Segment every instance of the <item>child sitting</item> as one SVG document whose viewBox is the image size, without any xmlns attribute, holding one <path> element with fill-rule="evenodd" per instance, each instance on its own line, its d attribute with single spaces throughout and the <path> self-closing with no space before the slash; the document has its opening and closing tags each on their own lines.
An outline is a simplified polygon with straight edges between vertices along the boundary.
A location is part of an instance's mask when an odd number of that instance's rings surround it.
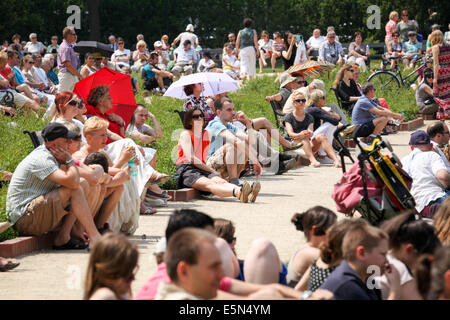
<svg viewBox="0 0 450 320">
<path fill-rule="evenodd" d="M 216 65 L 214 61 L 212 60 L 211 55 L 209 51 L 205 50 L 204 52 L 203 50 L 202 58 L 199 63 L 198 65 L 197 72 L 210 72 L 215 66 Z"/>
<path fill-rule="evenodd" d="M 222 59 L 223 63 L 223 72 L 227 74 L 234 79 L 238 79 L 240 76 L 240 63 L 238 59 L 233 51 L 233 46 L 231 45 L 227 45 L 226 50 L 226 55 L 224 55 Z"/>
</svg>

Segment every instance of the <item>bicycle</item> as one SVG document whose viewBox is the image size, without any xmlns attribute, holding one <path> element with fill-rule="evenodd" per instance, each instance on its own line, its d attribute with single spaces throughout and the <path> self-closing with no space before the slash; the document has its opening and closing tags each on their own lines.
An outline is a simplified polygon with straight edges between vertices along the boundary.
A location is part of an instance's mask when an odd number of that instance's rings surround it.
<svg viewBox="0 0 450 320">
<path fill-rule="evenodd" d="M 415 82 L 424 72 L 428 67 L 429 61 L 429 57 L 425 56 L 417 60 L 419 66 L 405 76 L 403 76 L 397 62 L 393 70 L 378 70 L 373 73 L 367 80 L 372 83 L 377 91 L 386 92 L 398 92 L 401 87 L 408 88 L 412 86 Z M 403 57 L 390 57 L 388 58 L 383 58 L 383 64 L 389 64 L 389 60 L 397 60 Z"/>
</svg>

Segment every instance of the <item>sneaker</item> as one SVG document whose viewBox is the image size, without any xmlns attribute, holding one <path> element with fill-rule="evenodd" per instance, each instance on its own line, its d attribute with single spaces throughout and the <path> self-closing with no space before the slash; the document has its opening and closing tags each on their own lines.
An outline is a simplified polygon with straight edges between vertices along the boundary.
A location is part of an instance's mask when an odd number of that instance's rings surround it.
<svg viewBox="0 0 450 320">
<path fill-rule="evenodd" d="M 167 207 L 168 205 L 166 201 L 162 199 L 158 199 L 147 197 L 146 196 L 144 203 L 146 206 L 151 207 Z"/>
<path fill-rule="evenodd" d="M 288 160 L 284 162 L 285 170 L 287 171 L 292 169 L 295 168 L 297 161 L 294 157 L 293 159 Z"/>
<path fill-rule="evenodd" d="M 261 188 L 261 185 L 259 181 L 252 183 L 251 190 L 251 192 L 248 199 L 250 201 L 248 202 L 254 203 L 256 200 L 256 198 Z"/>
<path fill-rule="evenodd" d="M 303 145 L 303 143 L 299 142 L 301 143 L 290 143 L 292 144 L 288 147 L 283 147 L 283 150 L 287 152 L 287 151 L 291 151 L 296 150 L 302 147 Z"/>
<path fill-rule="evenodd" d="M 166 88 L 162 88 L 164 89 L 161 89 L 161 92 L 162 94 L 166 93 L 167 89 L 166 91 Z"/>
<path fill-rule="evenodd" d="M 326 156 L 324 157 L 326 158 L 321 159 L 320 157 L 318 160 L 321 164 L 334 164 L 334 161 L 330 158 Z"/>
<path fill-rule="evenodd" d="M 239 200 L 243 203 L 247 203 L 248 201 L 249 196 L 252 191 L 252 189 L 249 183 L 245 181 L 241 188 L 240 193 L 240 195 Z"/>
</svg>

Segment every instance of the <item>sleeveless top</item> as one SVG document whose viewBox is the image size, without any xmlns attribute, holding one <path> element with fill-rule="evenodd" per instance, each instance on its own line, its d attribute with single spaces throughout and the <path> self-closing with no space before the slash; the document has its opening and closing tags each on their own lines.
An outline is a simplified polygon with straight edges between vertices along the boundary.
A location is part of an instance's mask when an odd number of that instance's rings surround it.
<svg viewBox="0 0 450 320">
<path fill-rule="evenodd" d="M 390 42 L 391 46 L 392 52 L 396 52 L 400 53 L 402 51 L 403 47 L 402 43 L 401 42 L 397 43 L 395 43 L 392 41 Z"/>
<path fill-rule="evenodd" d="M 209 152 L 209 143 L 210 145 L 208 131 L 203 129 L 201 137 L 195 137 L 191 130 L 185 130 L 189 133 L 191 140 L 191 145 L 193 149 L 194 153 L 197 158 L 202 160 L 203 164 L 206 164 L 208 152 Z M 177 147 L 178 157 L 177 155 L 176 165 L 188 163 L 191 163 L 185 156 L 182 148 L 180 143 L 178 143 Z M 202 142 L 200 145 L 200 140 Z"/>
<path fill-rule="evenodd" d="M 312 291 L 313 292 L 319 288 L 325 281 L 331 273 L 335 270 L 337 266 L 325 269 L 317 266 L 316 262 L 315 260 L 311 266 L 309 278 L 308 283 L 308 290 Z"/>
<path fill-rule="evenodd" d="M 253 29 L 247 28 L 245 28 L 239 31 L 240 33 L 241 38 L 240 47 L 239 49 L 242 49 L 246 47 L 253 46 L 254 46 L 254 41 L 253 36 L 254 32 Z"/>
<path fill-rule="evenodd" d="M 86 66 L 83 66 L 87 68 L 89 72 L 89 76 L 95 73 L 97 70 L 93 69 L 92 70 L 89 66 L 85 65 Z"/>
</svg>

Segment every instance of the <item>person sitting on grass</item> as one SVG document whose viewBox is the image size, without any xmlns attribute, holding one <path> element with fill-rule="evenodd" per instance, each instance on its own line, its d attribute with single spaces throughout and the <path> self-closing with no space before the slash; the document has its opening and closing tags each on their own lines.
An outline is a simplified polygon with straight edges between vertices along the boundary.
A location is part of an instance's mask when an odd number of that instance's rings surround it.
<svg viewBox="0 0 450 320">
<path fill-rule="evenodd" d="M 230 76 L 232 78 L 236 80 L 240 78 L 240 62 L 235 53 L 233 45 L 229 44 L 224 48 L 225 53 L 222 58 L 223 72 Z"/>
<path fill-rule="evenodd" d="M 220 174 L 213 169 L 206 165 L 206 157 L 209 151 L 209 136 L 208 131 L 204 130 L 204 114 L 198 107 L 194 107 L 187 110 L 184 116 L 184 125 L 185 131 L 182 132 L 178 143 L 178 155 L 176 163 L 176 170 L 175 177 L 179 188 L 193 188 L 204 192 L 208 192 L 221 197 L 236 197 L 242 202 L 247 202 L 250 196 L 250 201 L 254 202 L 259 191 L 258 188 L 251 189 L 248 183 L 240 187 L 230 183 L 220 177 Z"/>
<path fill-rule="evenodd" d="M 137 107 L 131 119 L 126 131 L 127 136 L 139 141 L 142 145 L 148 145 L 155 141 L 163 137 L 162 129 L 159 123 L 154 115 L 148 111 L 146 107 L 142 104 L 137 104 Z M 144 148 L 146 160 L 152 167 L 156 169 L 156 150 L 148 147 Z M 152 119 L 154 128 L 151 127 L 145 123 L 150 117 Z"/>
<path fill-rule="evenodd" d="M 197 72 L 210 72 L 216 65 L 214 61 L 212 59 L 211 54 L 209 51 L 205 50 L 202 53 L 202 58 L 199 63 L 198 65 Z"/>
<path fill-rule="evenodd" d="M 139 254 L 137 245 L 129 241 L 124 235 L 120 234 L 108 233 L 101 237 L 97 244 L 91 250 L 87 269 L 83 300 L 128 300 L 132 299 L 132 292 L 131 285 L 135 278 L 138 268 L 138 264 Z"/>
<path fill-rule="evenodd" d="M 320 287 L 320 289 L 325 289 L 333 292 L 336 300 L 382 300 L 381 291 L 376 285 L 368 286 L 368 279 L 371 274 L 367 272 L 369 267 L 377 267 L 381 275 L 386 274 L 391 290 L 390 299 L 398 299 L 400 294 L 400 277 L 399 273 L 393 265 L 389 263 L 386 257 L 388 250 L 388 243 L 389 237 L 385 232 L 366 223 L 362 223 L 353 227 L 345 234 L 342 246 L 343 260 L 339 266 L 332 272 Z"/>
<path fill-rule="evenodd" d="M 303 150 L 296 150 L 291 152 L 299 154 L 302 156 L 305 155 L 310 161 L 312 166 L 316 167 L 320 167 L 321 164 L 316 159 L 315 155 L 321 147 L 322 147 L 325 152 L 333 161 L 336 167 L 340 167 L 341 165 L 335 154 L 331 144 L 323 133 L 314 136 L 314 117 L 305 112 L 305 106 L 306 100 L 300 92 L 297 91 L 293 93 L 293 100 L 296 108 L 295 111 L 285 116 L 285 122 L 286 130 L 290 138 L 291 138 L 297 143 L 303 143 Z M 298 162 L 298 166 L 302 163 Z"/>
<path fill-rule="evenodd" d="M 282 109 L 294 90 L 301 88 L 304 84 L 304 79 L 299 80 L 292 76 L 287 73 L 282 73 L 279 78 L 280 84 L 280 92 L 272 96 L 268 96 L 264 99 L 267 101 L 276 101 L 280 110 Z"/>
<path fill-rule="evenodd" d="M 89 183 L 80 177 L 79 171 L 72 157 L 68 151 L 69 139 L 75 138 L 77 134 L 68 130 L 64 125 L 57 123 L 51 123 L 44 127 L 42 134 L 45 142 L 19 163 L 11 179 L 6 199 L 6 214 L 12 226 L 22 235 L 30 235 L 39 236 L 55 230 L 59 226 L 61 226 L 54 239 L 52 248 L 61 250 L 74 249 L 85 249 L 88 245 L 74 238 L 85 239 L 84 233 L 76 224 L 77 220 L 87 233 L 91 248 L 100 237 L 98 230 L 93 220 L 92 203 L 98 195 L 90 191 Z"/>
<path fill-rule="evenodd" d="M 358 128 L 360 137 L 378 136 L 386 126 L 390 118 L 399 119 L 402 121 L 404 119 L 404 115 L 393 112 L 380 106 L 374 101 L 375 95 L 375 89 L 372 83 L 366 82 L 362 87 L 363 95 L 356 103 L 352 112 L 352 121 L 353 125 L 361 126 Z M 371 142 L 370 140 L 362 139 L 369 143 Z"/>
<path fill-rule="evenodd" d="M 417 33 L 414 31 L 409 31 L 408 34 L 409 41 L 403 43 L 403 52 L 404 54 L 403 59 L 403 63 L 405 66 L 405 71 L 413 68 L 415 63 L 422 55 L 422 43 L 417 41 Z"/>
<path fill-rule="evenodd" d="M 325 96 L 321 90 L 315 90 L 311 93 L 310 98 L 307 102 L 306 112 L 313 116 L 314 120 L 314 124 L 313 128 L 314 132 L 313 138 L 318 135 L 322 133 L 326 136 L 328 141 L 332 143 L 334 138 L 333 134 L 338 127 L 342 126 L 340 122 L 341 120 L 341 116 L 330 109 L 326 107 L 326 103 Z M 319 162 L 328 164 L 335 163 L 335 161 L 331 159 L 326 159 L 326 153 L 321 147 L 318 151 Z M 338 162 L 338 167 L 342 166 Z"/>
<path fill-rule="evenodd" d="M 296 229 L 304 233 L 307 243 L 299 249 L 296 252 L 291 258 L 288 265 L 287 284 L 292 287 L 295 287 L 312 263 L 319 258 L 320 252 L 319 247 L 326 239 L 326 233 L 329 228 L 335 224 L 337 217 L 334 212 L 326 208 L 319 206 L 315 206 L 302 213 L 297 213 L 292 217 L 291 222 L 295 225 Z"/>
<path fill-rule="evenodd" d="M 157 65 L 159 58 L 158 54 L 156 52 L 152 52 L 149 57 L 146 65 L 142 67 L 141 71 L 142 75 L 142 79 L 144 79 L 144 88 L 151 91 L 159 86 L 161 93 L 165 93 L 166 89 L 172 82 L 173 74 L 167 71 L 161 70 L 157 67 Z"/>
<path fill-rule="evenodd" d="M 277 60 L 282 58 L 282 52 L 285 47 L 284 39 L 282 37 L 280 32 L 275 32 L 273 35 L 272 50 L 271 61 L 272 73 L 275 73 L 275 68 Z"/>
<path fill-rule="evenodd" d="M 206 130 L 208 131 L 211 141 L 206 165 L 220 173 L 222 178 L 229 178 L 229 182 L 239 186 L 239 177 L 246 165 L 247 161 L 251 160 L 255 175 L 259 177 L 262 171 L 256 152 L 253 148 L 255 144 L 254 132 L 250 122 L 247 123 L 248 135 L 243 133 L 236 128 L 231 122 L 235 116 L 234 105 L 230 99 L 225 97 L 215 101 L 214 107 L 217 116 L 207 125 Z M 259 182 L 253 183 L 251 200 L 255 200 L 260 188 Z M 246 191 L 249 186 L 247 182 L 243 186 Z"/>
<path fill-rule="evenodd" d="M 354 65 L 346 64 L 337 72 L 336 78 L 333 84 L 333 88 L 336 90 L 338 95 L 342 102 L 342 106 L 347 112 L 351 114 L 354 106 L 357 101 L 361 98 L 362 94 L 358 89 L 357 83 L 354 79 L 354 74 L 355 70 Z"/>
</svg>

